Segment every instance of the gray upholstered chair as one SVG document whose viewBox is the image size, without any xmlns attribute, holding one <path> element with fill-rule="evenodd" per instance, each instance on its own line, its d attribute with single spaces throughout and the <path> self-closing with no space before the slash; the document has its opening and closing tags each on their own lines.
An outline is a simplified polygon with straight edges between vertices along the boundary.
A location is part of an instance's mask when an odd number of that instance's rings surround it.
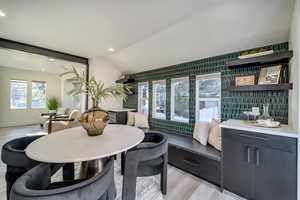
<svg viewBox="0 0 300 200">
<path fill-rule="evenodd" d="M 151 176 L 161 174 L 161 190 L 163 194 L 167 194 L 167 182 L 168 144 L 167 137 L 162 134 L 154 132 L 146 132 L 143 142 L 136 147 L 128 151 L 122 155 L 122 170 L 124 174 L 123 181 L 122 200 L 134 200 L 136 195 L 136 178 L 138 177 Z"/>
<path fill-rule="evenodd" d="M 11 191 L 11 195 L 10 200 L 78 200 L 111 200 L 115 199 L 116 194 L 116 190 L 114 180 L 114 162 L 113 158 L 108 158 L 105 166 L 102 171 L 95 176 L 89 179 L 68 181 L 61 182 L 51 183 L 51 177 L 57 170 L 57 166 L 60 164 L 48 164 L 44 163 L 37 166 L 29 171 L 17 180 L 13 186 Z"/>
<path fill-rule="evenodd" d="M 15 139 L 10 141 L 3 145 L 1 153 L 1 158 L 3 162 L 7 165 L 7 170 L 5 175 L 6 183 L 7 199 L 9 199 L 9 196 L 11 188 L 15 181 L 26 172 L 40 163 L 33 160 L 32 160 L 26 156 L 25 151 L 26 147 L 32 142 L 42 136 L 31 136 L 29 137 L 24 137 Z"/>
</svg>

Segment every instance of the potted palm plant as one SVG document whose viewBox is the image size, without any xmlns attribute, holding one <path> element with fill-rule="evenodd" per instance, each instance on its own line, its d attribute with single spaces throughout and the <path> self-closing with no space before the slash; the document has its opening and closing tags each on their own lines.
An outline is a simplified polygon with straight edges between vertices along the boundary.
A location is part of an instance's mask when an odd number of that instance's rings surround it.
<svg viewBox="0 0 300 200">
<path fill-rule="evenodd" d="M 99 106 L 105 99 L 110 97 L 119 98 L 125 100 L 128 92 L 130 88 L 123 84 L 117 84 L 109 87 L 105 87 L 103 81 L 96 81 L 94 77 L 92 77 L 88 80 L 87 80 L 84 72 L 80 74 L 74 67 L 73 69 L 62 74 L 62 75 L 71 74 L 75 75 L 71 78 L 67 79 L 68 82 L 74 82 L 78 83 L 78 87 L 69 91 L 68 94 L 71 95 L 87 94 L 91 98 L 92 102 L 92 108 L 83 113 L 79 119 L 79 121 L 84 128 L 90 136 L 94 136 L 101 135 L 109 120 L 108 112 L 99 107 Z"/>
<path fill-rule="evenodd" d="M 58 98 L 54 97 L 50 97 L 46 99 L 46 106 L 49 112 L 51 112 L 55 113 L 57 110 L 59 106 L 59 102 Z"/>
</svg>

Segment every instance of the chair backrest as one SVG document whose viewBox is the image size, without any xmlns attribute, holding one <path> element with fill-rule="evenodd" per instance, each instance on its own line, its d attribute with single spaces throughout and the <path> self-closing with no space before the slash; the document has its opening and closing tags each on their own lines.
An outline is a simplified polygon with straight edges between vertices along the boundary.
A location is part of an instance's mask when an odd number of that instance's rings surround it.
<svg viewBox="0 0 300 200">
<path fill-rule="evenodd" d="M 37 162 L 32 160 L 26 156 L 25 151 L 26 147 L 32 142 L 37 139 L 41 137 L 41 135 L 39 136 L 30 136 L 18 138 L 10 141 L 3 145 L 1 153 L 1 158 L 4 163 L 9 166 L 17 167 L 26 169 L 30 169 L 39 163 Z"/>
<path fill-rule="evenodd" d="M 11 191 L 11 195 L 10 200 L 22 200 L 26 199 L 35 200 L 55 200 L 60 199 L 69 200 L 97 200 L 104 195 L 113 187 L 115 192 L 114 175 L 114 171 L 113 158 L 110 158 L 105 166 L 101 172 L 95 176 L 87 180 L 82 181 L 73 185 L 51 189 L 47 189 L 50 185 L 50 178 L 53 173 L 53 163 L 52 165 L 44 163 L 39 165 L 26 173 L 16 181 Z"/>
<path fill-rule="evenodd" d="M 69 119 L 74 119 L 74 121 L 70 121 L 69 124 L 69 126 L 73 126 L 72 125 L 77 123 L 79 116 L 80 118 L 81 112 L 79 110 L 75 109 L 73 110 L 72 110 L 69 116 Z"/>
<path fill-rule="evenodd" d="M 58 108 L 58 109 L 56 113 L 57 115 L 61 115 L 66 114 L 66 108 L 62 107 Z"/>
<path fill-rule="evenodd" d="M 145 161 L 154 159 L 166 154 L 168 150 L 168 140 L 167 136 L 157 132 L 147 132 L 146 134 L 145 132 L 145 137 L 142 143 L 150 143 L 147 145 L 143 146 L 134 148 L 128 151 L 126 155 L 126 160 L 128 156 L 128 158 L 133 160 L 140 161 Z"/>
<path fill-rule="evenodd" d="M 81 114 L 79 110 L 73 109 L 75 110 L 72 110 L 69 116 L 69 119 L 73 119 L 77 120 L 79 118 L 80 114 Z"/>
</svg>

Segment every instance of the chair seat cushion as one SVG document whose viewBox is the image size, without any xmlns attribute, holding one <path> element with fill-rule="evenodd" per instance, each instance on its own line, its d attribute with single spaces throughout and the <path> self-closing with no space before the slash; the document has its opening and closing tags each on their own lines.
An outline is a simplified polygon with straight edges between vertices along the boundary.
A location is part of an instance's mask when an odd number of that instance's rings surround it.
<svg viewBox="0 0 300 200">
<path fill-rule="evenodd" d="M 138 148 L 145 148 L 150 147 L 156 144 L 157 143 L 148 142 L 144 142 L 137 145 Z"/>
<path fill-rule="evenodd" d="M 55 182 L 51 183 L 47 188 L 48 190 L 55 189 L 56 189 L 69 186 L 80 183 L 81 182 L 86 180 L 88 179 L 78 179 L 76 180 L 67 181 Z"/>
</svg>

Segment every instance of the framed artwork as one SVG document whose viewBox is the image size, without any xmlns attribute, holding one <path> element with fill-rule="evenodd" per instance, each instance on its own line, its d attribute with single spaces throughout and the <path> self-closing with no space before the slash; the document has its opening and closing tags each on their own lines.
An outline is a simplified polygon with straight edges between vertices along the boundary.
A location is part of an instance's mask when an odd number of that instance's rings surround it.
<svg viewBox="0 0 300 200">
<path fill-rule="evenodd" d="M 266 84 L 277 84 L 279 83 L 280 73 L 281 75 L 281 70 L 282 66 L 281 65 L 277 65 L 275 66 L 262 68 L 260 71 L 258 83 L 259 85 Z"/>
</svg>

